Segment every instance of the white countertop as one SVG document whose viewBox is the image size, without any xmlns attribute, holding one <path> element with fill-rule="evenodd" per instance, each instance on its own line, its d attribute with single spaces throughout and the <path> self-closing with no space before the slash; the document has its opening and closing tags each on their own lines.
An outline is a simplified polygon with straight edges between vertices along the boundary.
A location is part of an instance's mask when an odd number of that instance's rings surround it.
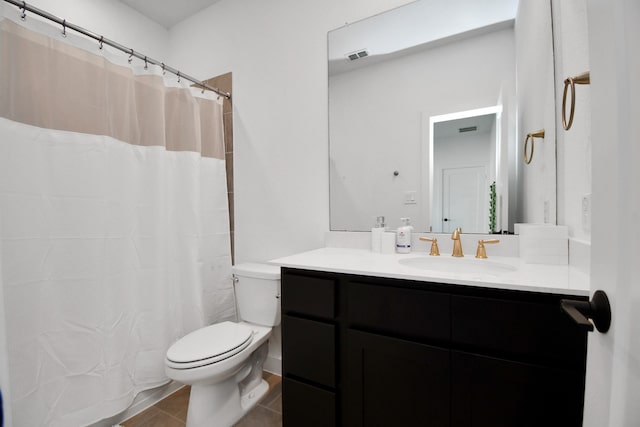
<svg viewBox="0 0 640 427">
<path fill-rule="evenodd" d="M 461 267 L 453 270 L 419 268 L 401 264 L 400 261 L 412 258 L 433 258 L 424 253 L 414 252 L 407 254 L 381 254 L 362 249 L 336 248 L 322 248 L 269 261 L 268 263 L 292 268 L 359 275 L 433 282 L 501 289 L 585 296 L 589 296 L 589 276 L 575 268 L 567 265 L 526 264 L 520 258 L 491 256 L 486 260 L 480 260 L 468 255 L 463 258 L 453 258 L 447 254 L 440 257 L 442 261 L 453 266 L 459 262 Z M 514 271 L 464 271 L 486 261 L 513 268 Z"/>
</svg>

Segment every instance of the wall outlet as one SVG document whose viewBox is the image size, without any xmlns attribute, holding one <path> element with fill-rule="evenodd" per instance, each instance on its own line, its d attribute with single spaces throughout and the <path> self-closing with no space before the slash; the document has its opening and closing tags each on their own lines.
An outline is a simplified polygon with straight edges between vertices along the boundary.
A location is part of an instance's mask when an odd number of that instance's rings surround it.
<svg viewBox="0 0 640 427">
<path fill-rule="evenodd" d="M 591 231 L 591 193 L 590 193 L 583 196 L 582 200 L 581 207 L 582 227 L 584 231 Z"/>
<path fill-rule="evenodd" d="M 413 204 L 417 204 L 417 200 L 416 199 L 417 195 L 417 191 L 405 191 L 404 194 L 404 204 L 407 205 Z"/>
</svg>

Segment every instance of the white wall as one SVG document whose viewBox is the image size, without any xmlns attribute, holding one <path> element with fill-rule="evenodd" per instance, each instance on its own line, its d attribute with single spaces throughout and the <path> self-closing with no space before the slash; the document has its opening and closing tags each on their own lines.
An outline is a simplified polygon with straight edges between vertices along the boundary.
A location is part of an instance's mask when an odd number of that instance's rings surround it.
<svg viewBox="0 0 640 427">
<path fill-rule="evenodd" d="M 589 70 L 589 40 L 588 40 L 586 4 L 583 0 L 552 0 L 553 18 L 556 96 L 557 113 L 556 118 L 557 137 L 558 197 L 558 224 L 567 225 L 571 237 L 588 242 L 590 241 L 590 214 L 582 215 L 583 198 L 591 192 L 592 184 L 591 159 L 592 155 L 591 144 L 591 87 L 584 85 L 576 85 L 576 104 L 573 125 L 569 131 L 563 130 L 561 117 L 562 99 L 565 78 L 577 75 Z M 570 100 L 567 99 L 567 113 L 569 112 Z"/>
<path fill-rule="evenodd" d="M 171 61 L 189 70 L 195 77 L 206 78 L 233 71 L 235 208 L 236 262 L 261 261 L 323 246 L 325 233 L 329 228 L 327 96 L 327 32 L 340 26 L 409 2 L 405 0 L 338 0 L 316 1 L 284 0 L 223 0 L 171 29 Z"/>
<path fill-rule="evenodd" d="M 514 85 L 515 71 L 515 58 L 513 28 L 508 28 L 443 45 L 349 72 L 331 76 L 329 91 L 331 110 L 330 122 L 332 191 L 331 196 L 331 229 L 336 230 L 368 230 L 373 224 L 373 218 L 384 214 L 390 227 L 394 228 L 400 225 L 399 217 L 410 217 L 416 230 L 429 231 L 429 201 L 423 195 L 422 168 L 427 154 L 423 149 L 424 137 L 428 142 L 429 130 L 423 128 L 422 118 L 497 105 L 502 86 Z M 403 195 L 405 191 L 417 191 L 417 204 L 405 205 Z M 400 172 L 397 177 L 393 175 L 394 170 Z"/>
<path fill-rule="evenodd" d="M 556 133 L 555 129 L 556 117 L 554 90 L 554 67 L 550 1 L 520 1 L 516 20 L 516 58 L 517 80 L 517 143 L 519 148 L 517 162 L 519 169 L 517 222 L 556 224 Z M 527 134 L 541 129 L 545 129 L 545 139 L 535 139 L 533 159 L 530 164 L 525 164 L 522 159 L 523 147 Z"/>
<path fill-rule="evenodd" d="M 27 4 L 46 11 L 92 32 L 103 36 L 157 60 L 163 61 L 168 56 L 169 33 L 165 28 L 119 1 L 107 0 L 27 0 Z M 27 19 L 41 19 L 36 15 L 27 13 Z M 19 10 L 13 6 L 7 4 L 7 9 Z M 170 62 L 164 61 L 167 65 L 174 66 Z"/>
</svg>

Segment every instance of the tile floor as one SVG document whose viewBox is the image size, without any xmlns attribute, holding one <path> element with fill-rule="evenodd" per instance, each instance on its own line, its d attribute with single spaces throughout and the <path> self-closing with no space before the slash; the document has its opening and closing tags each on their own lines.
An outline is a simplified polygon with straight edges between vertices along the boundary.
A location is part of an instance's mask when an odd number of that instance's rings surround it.
<svg viewBox="0 0 640 427">
<path fill-rule="evenodd" d="M 122 423 L 126 427 L 185 427 L 187 410 L 190 388 L 186 386 L 139 414 Z M 233 427 L 282 427 L 282 410 L 281 377 L 276 375 L 265 372 L 264 377 L 269 384 L 269 390 L 261 402 Z"/>
</svg>

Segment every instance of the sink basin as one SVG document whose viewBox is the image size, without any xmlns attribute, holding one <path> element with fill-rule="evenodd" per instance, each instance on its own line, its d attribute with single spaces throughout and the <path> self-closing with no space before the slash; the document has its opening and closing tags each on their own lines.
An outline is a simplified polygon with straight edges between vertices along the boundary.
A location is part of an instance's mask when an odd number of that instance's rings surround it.
<svg viewBox="0 0 640 427">
<path fill-rule="evenodd" d="M 428 270 L 433 271 L 466 274 L 489 274 L 493 275 L 498 274 L 516 271 L 516 267 L 508 264 L 481 259 L 469 258 L 431 257 L 416 257 L 403 259 L 398 262 L 402 265 L 423 270 Z"/>
</svg>

